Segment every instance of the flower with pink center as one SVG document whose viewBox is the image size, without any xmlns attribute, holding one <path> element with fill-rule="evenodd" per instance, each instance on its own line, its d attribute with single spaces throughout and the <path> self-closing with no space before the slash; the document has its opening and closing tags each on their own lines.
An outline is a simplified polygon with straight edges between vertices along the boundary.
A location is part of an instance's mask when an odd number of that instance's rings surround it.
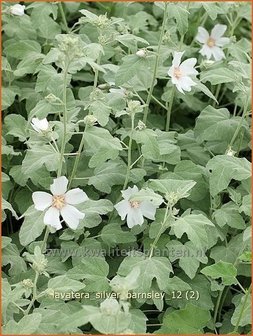
<svg viewBox="0 0 253 336">
<path fill-rule="evenodd" d="M 209 61 L 213 55 L 213 58 L 217 61 L 219 61 L 226 57 L 222 49 L 223 46 L 229 43 L 230 39 L 226 37 L 222 37 L 228 27 L 226 25 L 216 24 L 212 30 L 210 36 L 206 29 L 202 27 L 198 27 L 198 32 L 196 38 L 197 41 L 203 44 L 203 46 L 200 51 L 199 51 L 201 55 L 206 56 Z"/>
<path fill-rule="evenodd" d="M 144 221 L 144 217 L 149 219 L 154 220 L 157 207 L 152 202 L 146 201 L 141 201 L 131 200 L 132 196 L 138 193 L 139 189 L 135 186 L 122 191 L 121 192 L 124 199 L 115 205 L 115 208 L 123 221 L 127 216 L 127 224 L 129 228 L 138 225 L 142 225 Z"/>
<path fill-rule="evenodd" d="M 168 74 L 171 78 L 174 85 L 176 85 L 177 89 L 182 93 L 185 91 L 189 92 L 190 91 L 192 86 L 196 85 L 192 78 L 196 78 L 195 77 L 198 73 L 196 69 L 194 67 L 197 61 L 197 59 L 195 58 L 191 58 L 186 60 L 181 63 L 181 59 L 184 53 L 185 52 L 175 52 L 173 57 L 172 66 L 168 69 Z"/>
<path fill-rule="evenodd" d="M 44 192 L 33 192 L 32 197 L 34 204 L 36 210 L 42 211 L 46 211 L 44 217 L 44 224 L 54 227 L 57 231 L 62 228 L 60 217 L 61 216 L 66 223 L 70 228 L 74 230 L 78 227 L 80 219 L 84 219 L 85 214 L 79 211 L 74 205 L 82 203 L 88 200 L 86 193 L 79 188 L 75 188 L 71 190 L 67 191 L 68 179 L 63 176 L 55 179 L 53 183 L 50 187 L 51 194 Z"/>
</svg>

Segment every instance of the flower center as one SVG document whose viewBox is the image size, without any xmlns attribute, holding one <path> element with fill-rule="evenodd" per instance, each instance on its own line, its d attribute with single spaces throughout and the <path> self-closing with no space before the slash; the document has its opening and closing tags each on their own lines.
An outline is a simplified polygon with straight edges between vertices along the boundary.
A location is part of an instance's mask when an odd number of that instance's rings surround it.
<svg viewBox="0 0 253 336">
<path fill-rule="evenodd" d="M 216 46 L 215 45 L 215 40 L 211 37 L 209 37 L 207 41 L 207 45 L 210 47 Z"/>
<path fill-rule="evenodd" d="M 52 206 L 58 209 L 59 210 L 63 208 L 65 204 L 65 196 L 63 195 L 57 195 L 53 196 L 53 199 Z"/>
<path fill-rule="evenodd" d="M 130 201 L 130 205 L 132 209 L 133 208 L 136 209 L 140 207 L 140 202 L 136 201 Z"/>
<path fill-rule="evenodd" d="M 174 75 L 178 80 L 182 75 L 182 73 L 179 67 L 175 67 L 174 70 Z"/>
</svg>

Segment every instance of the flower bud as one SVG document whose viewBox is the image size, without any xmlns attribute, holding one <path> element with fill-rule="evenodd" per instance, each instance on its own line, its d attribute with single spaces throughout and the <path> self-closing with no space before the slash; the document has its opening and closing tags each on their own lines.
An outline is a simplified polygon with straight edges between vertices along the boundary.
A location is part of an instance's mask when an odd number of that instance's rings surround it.
<svg viewBox="0 0 253 336">
<path fill-rule="evenodd" d="M 117 315 L 120 311 L 120 306 L 117 300 L 112 298 L 108 298 L 100 304 L 100 310 L 103 314 L 113 316 Z"/>
<path fill-rule="evenodd" d="M 23 287 L 28 288 L 33 288 L 34 285 L 32 280 L 30 279 L 25 279 L 21 281 Z"/>
<path fill-rule="evenodd" d="M 19 16 L 23 16 L 25 13 L 24 14 L 25 7 L 24 5 L 16 4 L 10 7 L 10 13 L 13 15 Z"/>
<path fill-rule="evenodd" d="M 88 125 L 89 126 L 94 126 L 97 122 L 97 118 L 95 116 L 91 115 L 87 115 L 86 117 L 85 115 L 84 122 L 84 123 Z"/>
<path fill-rule="evenodd" d="M 140 120 L 139 120 L 137 125 L 136 128 L 141 131 L 142 130 L 146 129 L 146 127 L 145 123 L 144 123 Z"/>
<path fill-rule="evenodd" d="M 141 58 L 145 58 L 147 55 L 147 50 L 145 49 L 141 49 L 137 51 L 136 54 L 137 56 Z"/>
</svg>

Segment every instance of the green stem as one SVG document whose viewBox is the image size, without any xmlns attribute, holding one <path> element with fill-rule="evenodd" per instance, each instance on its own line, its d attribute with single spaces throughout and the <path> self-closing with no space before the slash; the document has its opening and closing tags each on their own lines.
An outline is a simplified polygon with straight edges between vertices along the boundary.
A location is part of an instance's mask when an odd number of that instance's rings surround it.
<svg viewBox="0 0 253 336">
<path fill-rule="evenodd" d="M 171 113 L 174 99 L 175 93 L 175 85 L 172 89 L 171 97 L 167 111 L 166 127 L 165 131 L 166 130 L 168 133 L 170 125 Z"/>
<path fill-rule="evenodd" d="M 69 184 L 68 187 L 70 188 L 72 182 L 75 177 L 80 159 L 81 154 L 84 146 L 85 138 L 85 133 L 87 129 L 88 125 L 86 124 L 83 133 L 82 131 L 82 136 L 77 153 L 71 175 L 69 180 Z M 93 92 L 96 88 L 98 83 L 98 69 L 95 69 L 94 81 L 93 88 Z M 99 66 L 100 62 L 100 55 L 97 60 L 97 63 Z M 88 114 L 88 115 L 90 114 L 90 110 Z"/>
<path fill-rule="evenodd" d="M 240 311 L 238 319 L 235 327 L 233 333 L 237 333 L 237 331 L 239 327 L 239 325 L 243 315 L 247 302 L 248 297 L 250 293 L 251 284 L 250 286 L 246 292 L 245 296 L 244 297 L 244 301 Z"/>
<path fill-rule="evenodd" d="M 149 105 L 151 100 L 155 82 L 156 78 L 158 65 L 159 61 L 160 51 L 162 43 L 163 35 L 164 37 L 165 26 L 167 19 L 167 2 L 165 2 L 165 6 L 163 20 L 160 36 L 158 46 L 156 55 L 155 62 L 151 84 L 146 103 L 146 106 L 144 112 L 143 121 L 146 125 L 147 119 L 147 117 L 149 109 Z"/>
<path fill-rule="evenodd" d="M 58 4 L 60 12 L 62 19 L 65 29 L 66 32 L 69 33 L 69 29 L 66 18 L 64 10 L 61 2 L 58 3 Z"/>
<path fill-rule="evenodd" d="M 33 288 L 33 296 L 31 301 L 26 311 L 25 310 L 25 315 L 28 315 L 37 297 L 37 283 L 39 275 L 39 274 L 40 273 L 36 272 L 35 277 Z"/>
<path fill-rule="evenodd" d="M 69 61 L 66 56 L 64 72 L 63 83 L 63 108 L 64 106 L 63 115 L 63 133 L 61 145 L 60 162 L 59 168 L 58 170 L 57 177 L 60 177 L 62 173 L 62 169 L 64 158 L 65 147 L 66 143 L 67 127 L 67 78 L 69 65 Z"/>
<path fill-rule="evenodd" d="M 244 107 L 244 110 L 239 123 L 231 140 L 229 145 L 228 148 L 232 148 L 233 145 L 239 133 L 243 122 L 245 117 L 246 117 L 248 104 L 249 100 L 249 98 L 248 98 Z"/>
<path fill-rule="evenodd" d="M 214 325 L 216 324 L 217 320 L 218 311 L 220 306 L 221 299 L 224 289 L 224 287 L 219 293 L 216 303 L 214 314 Z"/>
<path fill-rule="evenodd" d="M 125 179 L 123 187 L 123 189 L 124 191 L 129 181 L 130 174 L 131 170 L 132 158 L 132 140 L 134 129 L 134 116 L 132 113 L 131 118 L 131 129 L 129 142 L 128 147 L 128 155 L 127 170 Z"/>
<path fill-rule="evenodd" d="M 163 221 L 159 231 L 156 237 L 151 246 L 151 249 L 149 254 L 149 258 L 152 258 L 154 250 L 158 241 L 159 241 L 160 237 L 162 234 L 164 230 L 164 225 L 165 225 L 168 218 L 171 214 L 171 208 L 169 202 L 168 202 L 165 213 Z M 169 216 L 168 214 L 169 211 Z"/>
<path fill-rule="evenodd" d="M 44 237 L 42 244 L 41 251 L 42 253 L 46 252 L 44 251 L 46 248 L 47 240 L 49 236 L 50 231 L 48 226 L 47 225 Z"/>
</svg>

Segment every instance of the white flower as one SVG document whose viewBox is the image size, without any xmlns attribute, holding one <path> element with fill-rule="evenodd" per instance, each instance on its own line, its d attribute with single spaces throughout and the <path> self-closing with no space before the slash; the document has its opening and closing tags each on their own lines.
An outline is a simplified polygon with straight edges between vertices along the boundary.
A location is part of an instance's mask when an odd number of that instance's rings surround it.
<svg viewBox="0 0 253 336">
<path fill-rule="evenodd" d="M 35 131 L 39 132 L 39 133 L 47 131 L 49 127 L 49 124 L 46 118 L 40 120 L 37 118 L 32 118 L 31 126 L 33 127 Z"/>
<path fill-rule="evenodd" d="M 222 49 L 220 48 L 229 43 L 230 39 L 226 37 L 222 37 L 225 32 L 227 28 L 227 26 L 226 25 L 216 24 L 212 30 L 210 36 L 206 29 L 202 27 L 198 27 L 198 32 L 196 38 L 197 41 L 203 44 L 204 44 L 200 51 L 201 55 L 206 56 L 208 60 L 209 59 L 213 56 L 213 57 L 216 61 L 220 61 L 221 59 L 225 58 L 225 55 Z"/>
<path fill-rule="evenodd" d="M 132 201 L 130 200 L 131 196 L 135 195 L 139 190 L 135 185 L 133 188 L 129 187 L 129 188 L 121 192 L 124 199 L 115 205 L 115 208 L 123 221 L 127 215 L 127 224 L 130 229 L 134 226 L 138 225 L 142 225 L 144 221 L 144 217 L 154 220 L 155 218 L 156 208 L 157 208 L 152 202 L 146 201 L 138 202 L 140 201 Z"/>
<path fill-rule="evenodd" d="M 24 5 L 16 4 L 10 7 L 10 13 L 17 16 L 22 16 L 26 13 L 24 13 L 25 7 Z"/>
<path fill-rule="evenodd" d="M 184 53 L 185 52 L 175 52 L 173 56 L 172 66 L 170 68 L 168 72 L 168 74 L 172 79 L 172 83 L 176 85 L 177 89 L 182 93 L 184 93 L 184 91 L 191 91 L 191 87 L 195 85 L 197 84 L 192 80 L 191 76 L 195 76 L 199 73 L 194 69 L 195 63 L 196 65 L 197 59 L 195 58 L 191 58 L 186 60 L 181 63 L 181 59 Z"/>
<path fill-rule="evenodd" d="M 62 227 L 60 220 L 60 214 L 66 223 L 71 229 L 76 229 L 79 223 L 79 220 L 84 218 L 85 215 L 75 208 L 73 205 L 80 204 L 88 199 L 86 193 L 79 188 L 77 188 L 67 191 L 68 179 L 64 176 L 54 179 L 53 185 L 51 183 L 50 190 L 52 195 L 46 192 L 33 192 L 32 197 L 35 207 L 38 211 L 43 211 L 47 209 L 44 216 L 44 223 L 53 227 L 57 230 L 61 229 Z"/>
</svg>

